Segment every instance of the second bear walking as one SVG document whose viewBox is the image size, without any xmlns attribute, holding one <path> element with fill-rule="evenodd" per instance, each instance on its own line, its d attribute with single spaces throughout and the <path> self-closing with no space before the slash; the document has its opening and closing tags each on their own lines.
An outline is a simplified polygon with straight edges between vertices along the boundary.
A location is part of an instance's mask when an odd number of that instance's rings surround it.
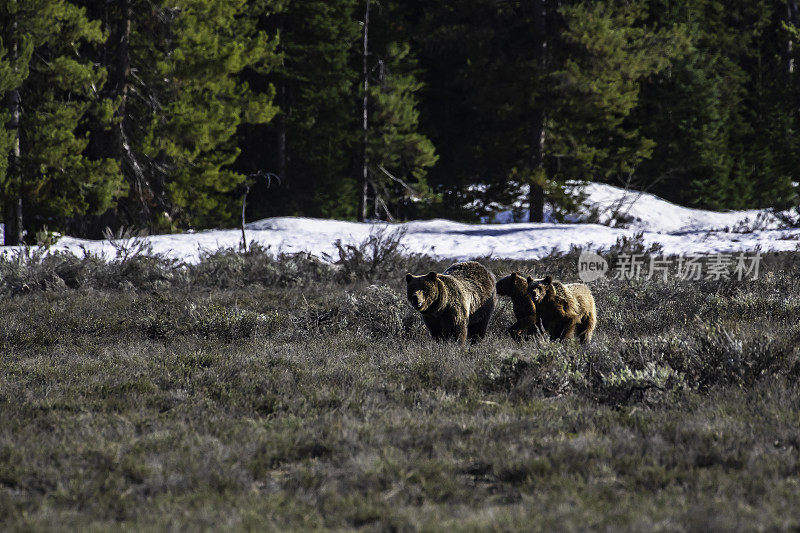
<svg viewBox="0 0 800 533">
<path fill-rule="evenodd" d="M 518 271 L 513 273 L 497 281 L 496 288 L 498 296 L 508 296 L 511 300 L 516 321 L 507 331 L 513 339 L 520 341 L 527 337 L 537 334 L 538 328 L 536 309 L 532 298 L 528 292 L 528 282 Z"/>
<path fill-rule="evenodd" d="M 420 276 L 406 274 L 408 300 L 414 308 L 421 313 L 424 322 L 435 340 L 455 340 L 464 345 L 467 339 L 474 342 L 485 336 L 489 321 L 496 304 L 495 279 L 494 275 L 480 263 L 470 261 L 453 264 L 441 274 L 433 272 Z"/>
<path fill-rule="evenodd" d="M 535 305 L 537 316 L 549 334 L 552 340 L 561 339 L 570 339 L 577 336 L 581 343 L 588 343 L 591 339 L 596 325 L 597 315 L 594 299 L 588 287 L 580 283 L 563 284 L 558 281 L 553 280 L 550 275 L 538 280 L 528 277 L 528 291 Z"/>
</svg>

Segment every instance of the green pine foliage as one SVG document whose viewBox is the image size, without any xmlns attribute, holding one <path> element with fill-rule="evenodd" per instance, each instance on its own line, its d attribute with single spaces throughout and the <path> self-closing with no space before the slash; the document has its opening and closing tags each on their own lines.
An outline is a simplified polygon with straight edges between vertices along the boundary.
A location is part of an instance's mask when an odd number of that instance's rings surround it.
<svg viewBox="0 0 800 533">
<path fill-rule="evenodd" d="M 419 0 L 114 0 L 0 0 L 0 199 L 11 236 L 20 220 L 30 236 L 43 227 L 98 238 L 106 227 L 137 226 L 159 231 L 234 225 L 239 220 L 241 195 L 249 189 L 247 219 L 284 215 L 359 218 L 364 160 L 368 166 L 367 216 L 390 219 L 440 216 L 472 220 L 514 200 L 531 184 L 529 203 L 539 211 L 541 189 L 557 215 L 575 205 L 570 180 L 600 181 L 648 190 L 678 203 L 713 209 L 784 208 L 797 204 L 800 174 L 798 51 L 798 2 L 757 1 L 732 5 L 716 0 L 510 0 L 458 0 L 436 3 Z M 366 79 L 369 91 L 364 95 L 363 30 L 369 32 Z M 365 144 L 361 112 L 366 95 L 368 118 Z"/>
<path fill-rule="evenodd" d="M 178 0 L 174 1 L 122 0 L 112 3 L 99 3 L 83 0 L 89 10 L 103 22 L 108 38 L 91 52 L 96 60 L 108 67 L 110 82 L 105 93 L 115 103 L 113 126 L 92 125 L 102 136 L 90 149 L 120 161 L 129 194 L 116 210 L 107 213 L 94 224 L 116 227 L 132 225 L 161 231 L 234 224 L 238 217 L 241 186 L 246 177 L 233 166 L 241 151 L 237 135 L 246 124 L 267 124 L 278 111 L 273 104 L 274 88 L 267 84 L 254 88 L 242 74 L 268 72 L 278 60 L 276 35 L 257 28 L 259 16 L 274 9 L 276 2 Z"/>
<path fill-rule="evenodd" d="M 548 103 L 550 143 L 546 142 L 547 157 L 558 160 L 561 165 L 553 165 L 552 177 L 558 179 L 602 180 L 620 184 L 635 173 L 637 166 L 651 155 L 655 144 L 654 140 L 642 134 L 638 125 L 627 120 L 638 103 L 642 80 L 666 69 L 674 59 L 683 53 L 688 41 L 682 28 L 673 26 L 662 29 L 648 28 L 644 23 L 645 3 L 613 2 L 583 2 L 562 8 L 565 26 L 561 36 L 564 40 L 560 56 L 553 58 L 554 68 L 548 74 L 552 86 L 539 98 Z"/>
<path fill-rule="evenodd" d="M 438 160 L 433 143 L 419 129 L 418 93 L 422 87 L 415 70 L 415 62 L 411 56 L 409 43 L 390 42 L 378 64 L 378 83 L 371 86 L 368 100 L 371 104 L 369 127 L 368 159 L 371 183 L 381 209 L 376 209 L 376 217 L 407 218 L 415 213 L 417 202 L 433 199 L 425 179 L 428 171 Z"/>
<path fill-rule="evenodd" d="M 358 150 L 358 120 L 356 102 L 358 74 L 350 63 L 359 42 L 360 29 L 357 0 L 315 1 L 286 0 L 271 13 L 264 13 L 258 20 L 259 28 L 278 35 L 280 62 L 271 72 L 249 75 L 253 87 L 272 85 L 276 88 L 275 102 L 280 111 L 273 121 L 265 126 L 245 128 L 239 138 L 243 153 L 236 166 L 247 172 L 264 171 L 278 177 L 269 183 L 257 182 L 251 195 L 248 216 L 254 218 L 281 215 L 297 215 L 351 218 L 356 215 L 354 157 Z"/>
<path fill-rule="evenodd" d="M 694 0 L 666 9 L 667 2 L 654 2 L 651 8 L 652 17 L 661 21 L 682 23 L 690 29 L 691 51 L 675 62 L 669 71 L 648 81 L 637 117 L 643 128 L 656 142 L 653 157 L 639 169 L 642 182 L 670 200 L 712 209 L 736 209 L 787 205 L 795 197 L 792 182 L 797 180 L 797 114 L 794 110 L 797 94 L 788 69 L 787 44 L 790 36 L 783 26 L 787 6 L 765 1 L 727 6 L 714 0 Z"/>
<path fill-rule="evenodd" d="M 12 93 L 18 95 L 20 104 L 19 130 L 10 129 L 11 107 L 3 114 L 0 129 L 0 196 L 5 202 L 22 196 L 26 229 L 31 236 L 41 226 L 62 227 L 69 217 L 101 213 L 111 207 L 123 192 L 118 163 L 111 158 L 93 159 L 86 156 L 85 151 L 89 141 L 87 126 L 90 120 L 108 121 L 111 104 L 98 96 L 106 77 L 106 72 L 81 55 L 81 46 L 103 42 L 104 34 L 98 22 L 89 20 L 84 10 L 70 2 L 46 0 L 6 1 L 0 2 L 0 17 L 2 21 L 2 50 L 0 54 L 0 89 L 8 101 Z M 13 155 L 18 138 L 20 150 L 19 160 Z"/>
<path fill-rule="evenodd" d="M 263 91 L 252 91 L 247 83 L 237 77 L 246 68 L 264 69 L 275 61 L 276 40 L 263 31 L 257 31 L 244 0 L 232 1 L 181 0 L 176 7 L 178 13 L 169 29 L 168 47 L 155 63 L 156 75 L 166 83 L 162 94 L 167 99 L 152 122 L 143 152 L 152 158 L 165 158 L 167 169 L 165 183 L 171 221 L 179 227 L 229 224 L 235 221 L 237 198 L 231 194 L 244 180 L 245 176 L 230 169 L 240 152 L 236 144 L 236 130 L 243 122 L 257 124 L 269 122 L 278 111 L 272 104 L 274 89 L 269 86 Z"/>
</svg>

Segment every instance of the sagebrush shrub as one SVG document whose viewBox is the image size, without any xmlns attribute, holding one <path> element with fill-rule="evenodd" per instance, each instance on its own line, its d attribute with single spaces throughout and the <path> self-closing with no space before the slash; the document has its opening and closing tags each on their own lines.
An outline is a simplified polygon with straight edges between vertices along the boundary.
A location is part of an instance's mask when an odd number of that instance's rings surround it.
<svg viewBox="0 0 800 533">
<path fill-rule="evenodd" d="M 346 244 L 339 240 L 334 242 L 338 257 L 332 259 L 338 268 L 336 277 L 340 281 L 347 283 L 362 280 L 372 282 L 393 278 L 399 279 L 407 272 L 418 272 L 426 268 L 433 269 L 431 258 L 418 254 L 410 253 L 402 243 L 406 233 L 404 228 L 391 230 L 389 226 L 373 226 L 368 237 L 357 244 Z"/>
<path fill-rule="evenodd" d="M 404 295 L 389 287 L 382 285 L 371 285 L 364 290 L 347 294 L 347 310 L 343 315 L 346 321 L 356 328 L 368 332 L 373 335 L 393 335 L 400 336 L 406 334 L 419 319 L 409 306 Z"/>
</svg>

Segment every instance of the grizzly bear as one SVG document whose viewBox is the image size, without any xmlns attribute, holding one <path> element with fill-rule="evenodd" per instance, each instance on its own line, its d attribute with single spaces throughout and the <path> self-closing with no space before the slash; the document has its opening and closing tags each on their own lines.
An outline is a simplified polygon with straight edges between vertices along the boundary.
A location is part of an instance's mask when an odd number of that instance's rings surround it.
<svg viewBox="0 0 800 533">
<path fill-rule="evenodd" d="M 495 276 L 481 264 L 476 262 L 460 262 L 450 266 L 441 274 L 433 272 L 420 276 L 406 274 L 407 296 L 412 307 L 421 313 L 424 322 L 435 340 L 456 340 L 463 345 L 468 340 L 475 342 L 485 336 L 490 318 L 496 304 Z"/>
<path fill-rule="evenodd" d="M 580 283 L 563 284 L 558 281 L 554 281 L 550 275 L 538 280 L 528 277 L 528 291 L 535 305 L 537 314 L 542 323 L 552 340 L 573 338 L 577 335 L 581 343 L 589 343 L 596 325 L 597 317 L 594 299 L 588 287 Z"/>
<path fill-rule="evenodd" d="M 532 299 L 528 292 L 528 282 L 519 272 L 512 272 L 511 274 L 497 281 L 496 286 L 496 291 L 499 296 L 506 296 L 511 298 L 514 313 L 516 321 L 507 331 L 512 338 L 519 341 L 526 337 L 534 334 L 538 331 L 536 309 Z"/>
</svg>

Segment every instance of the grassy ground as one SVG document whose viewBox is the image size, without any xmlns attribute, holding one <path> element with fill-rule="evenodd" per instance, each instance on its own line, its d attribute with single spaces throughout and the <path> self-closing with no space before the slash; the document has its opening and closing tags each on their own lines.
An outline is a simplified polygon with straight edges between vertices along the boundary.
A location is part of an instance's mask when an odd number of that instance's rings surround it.
<svg viewBox="0 0 800 533">
<path fill-rule="evenodd" d="M 404 299 L 402 273 L 446 266 L 424 258 L 389 259 L 332 270 L 306 257 L 271 258 L 257 250 L 245 257 L 227 253 L 206 257 L 201 266 L 178 269 L 158 259 L 140 258 L 109 264 L 87 258 L 20 258 L 0 264 L 0 529 L 240 529 L 287 530 L 364 528 L 368 530 L 768 530 L 800 528 L 800 322 L 800 285 L 797 253 L 768 258 L 759 280 L 744 282 L 596 282 L 593 286 L 601 318 L 595 341 L 587 347 L 536 340 L 517 345 L 502 333 L 512 319 L 506 303 L 494 319 L 488 340 L 469 348 L 433 343 Z M 574 257 L 555 257 L 538 263 L 485 261 L 499 275 L 515 269 L 574 280 Z"/>
</svg>

